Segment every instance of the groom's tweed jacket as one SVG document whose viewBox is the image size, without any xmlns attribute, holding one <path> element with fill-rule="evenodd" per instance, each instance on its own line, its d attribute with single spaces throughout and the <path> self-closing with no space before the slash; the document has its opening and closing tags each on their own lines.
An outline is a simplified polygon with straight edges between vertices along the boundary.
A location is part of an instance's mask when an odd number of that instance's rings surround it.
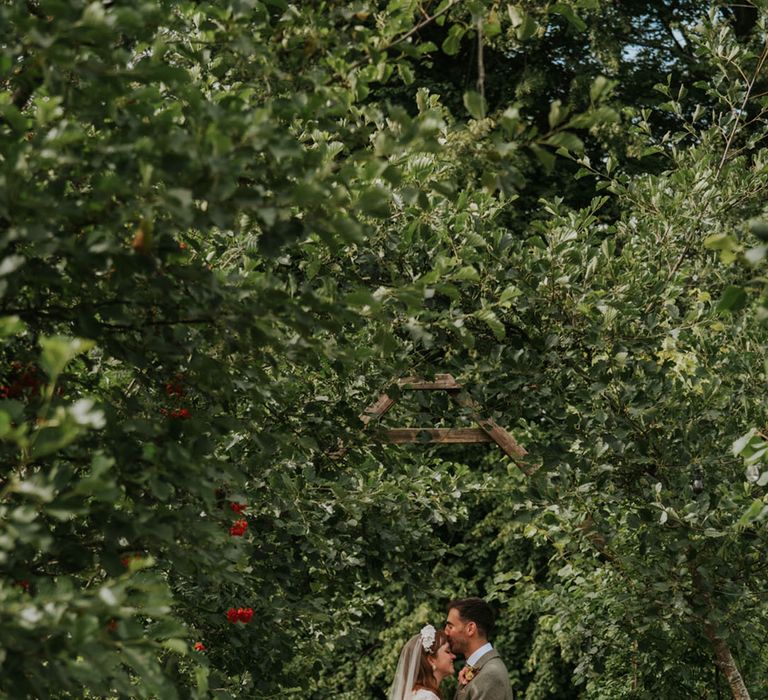
<svg viewBox="0 0 768 700">
<path fill-rule="evenodd" d="M 495 649 L 483 655 L 474 667 L 476 669 L 474 677 L 465 686 L 459 686 L 454 700 L 513 700 L 507 669 Z"/>
</svg>

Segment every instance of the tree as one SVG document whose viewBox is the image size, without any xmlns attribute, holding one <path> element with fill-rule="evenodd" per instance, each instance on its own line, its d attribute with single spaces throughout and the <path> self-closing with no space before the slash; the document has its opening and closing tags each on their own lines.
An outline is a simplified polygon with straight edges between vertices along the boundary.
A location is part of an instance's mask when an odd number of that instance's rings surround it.
<svg viewBox="0 0 768 700">
<path fill-rule="evenodd" d="M 715 657 L 738 698 L 741 684 L 758 693 L 767 661 L 755 640 L 765 620 L 761 559 L 762 474 L 744 485 L 741 462 L 726 454 L 729 444 L 761 421 L 762 327 L 745 311 L 753 264 L 763 253 L 743 224 L 762 207 L 764 122 L 759 101 L 764 13 L 728 24 L 735 7 L 698 18 L 692 5 L 607 7 L 584 1 L 558 4 L 414 3 L 291 6 L 280 2 L 223 5 L 17 2 L 0 7 L 2 179 L 0 226 L 3 353 L 0 435 L 6 472 L 0 485 L 0 692 L 16 697 L 185 697 L 382 695 L 398 644 L 455 591 L 487 594 L 504 613 L 498 645 L 516 652 L 510 673 L 526 697 L 690 696 L 712 690 Z M 360 431 L 358 412 L 399 375 L 451 370 L 531 451 L 540 468 L 531 480 L 491 452 L 373 446 Z M 650 15 L 640 71 L 625 60 L 630 30 L 608 41 L 604 26 L 629 28 L 635 11 Z M 416 412 L 425 423 L 466 418 L 425 399 Z M 741 445 L 752 469 L 759 469 L 760 438 L 753 432 Z M 445 85 L 461 65 L 472 65 L 470 84 Z M 687 71 L 705 82 L 683 91 Z"/>
</svg>

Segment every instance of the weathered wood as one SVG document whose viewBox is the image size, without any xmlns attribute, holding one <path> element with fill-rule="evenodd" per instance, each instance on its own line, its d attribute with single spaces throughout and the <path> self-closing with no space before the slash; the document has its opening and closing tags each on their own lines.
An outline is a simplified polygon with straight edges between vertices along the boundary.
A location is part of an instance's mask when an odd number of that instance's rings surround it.
<svg viewBox="0 0 768 700">
<path fill-rule="evenodd" d="M 491 419 L 484 419 L 477 417 L 476 419 L 480 428 L 486 432 L 502 449 L 508 455 L 519 462 L 529 453 L 520 445 L 516 441 L 507 431 Z"/>
<path fill-rule="evenodd" d="M 450 374 L 437 374 L 434 381 L 429 382 L 418 376 L 405 377 L 397 381 L 398 386 L 408 390 L 458 390 L 462 388 Z M 366 426 L 373 420 L 378 419 L 387 413 L 396 401 L 385 393 L 380 395 L 376 402 L 367 407 L 359 417 L 362 423 Z"/>
<path fill-rule="evenodd" d="M 439 390 L 458 390 L 462 388 L 451 374 L 436 374 L 434 381 L 427 381 L 420 377 L 416 376 L 403 378 L 397 381 L 398 386 L 402 387 L 408 390 L 418 390 L 422 391 Z"/>
<path fill-rule="evenodd" d="M 478 428 L 396 428 L 382 431 L 376 434 L 380 441 L 395 444 L 418 443 L 422 442 L 439 443 L 482 443 L 493 442 L 492 438 L 484 431 Z M 428 434 L 429 439 L 425 439 Z"/>
<path fill-rule="evenodd" d="M 359 419 L 366 427 L 371 420 L 377 419 L 384 415 L 394 404 L 395 400 L 391 398 L 386 393 L 381 395 L 376 401 L 364 410 L 362 414 L 360 414 Z"/>
<path fill-rule="evenodd" d="M 468 393 L 453 391 L 449 393 L 452 399 L 460 406 L 475 411 L 481 408 L 481 405 L 471 397 Z"/>
<path fill-rule="evenodd" d="M 481 406 L 467 394 L 462 392 L 450 391 L 451 398 L 461 407 L 470 409 L 472 417 L 483 431 L 510 457 L 514 460 L 521 470 L 530 475 L 537 469 L 539 465 L 529 465 L 524 462 L 524 458 L 528 453 L 508 432 L 491 419 L 483 418 L 476 412 Z"/>
<path fill-rule="evenodd" d="M 479 428 L 398 428 L 376 432 L 376 437 L 379 441 L 391 444 L 401 444 L 425 442 L 446 444 L 479 443 L 495 442 L 517 465 L 526 475 L 531 475 L 540 465 L 531 465 L 524 461 L 527 451 L 503 428 L 491 419 L 482 417 L 478 412 L 482 407 L 469 396 L 451 374 L 435 374 L 434 380 L 428 381 L 419 376 L 410 376 L 399 379 L 396 383 L 399 389 L 411 391 L 445 391 L 459 406 L 469 409 L 472 417 L 478 423 Z M 390 410 L 397 401 L 384 392 L 358 416 L 365 430 Z M 346 448 L 340 444 L 338 449 L 329 455 L 334 459 L 341 458 L 346 452 Z"/>
</svg>

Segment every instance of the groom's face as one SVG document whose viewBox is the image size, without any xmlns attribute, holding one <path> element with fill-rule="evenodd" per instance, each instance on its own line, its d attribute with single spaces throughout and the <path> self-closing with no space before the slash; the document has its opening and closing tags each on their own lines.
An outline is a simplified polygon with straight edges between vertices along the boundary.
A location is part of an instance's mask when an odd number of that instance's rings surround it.
<svg viewBox="0 0 768 700">
<path fill-rule="evenodd" d="M 466 657 L 467 644 L 468 640 L 467 629 L 467 623 L 462 620 L 457 609 L 452 608 L 448 613 L 445 629 L 446 636 L 447 636 L 452 653 L 456 653 L 461 654 Z"/>
</svg>

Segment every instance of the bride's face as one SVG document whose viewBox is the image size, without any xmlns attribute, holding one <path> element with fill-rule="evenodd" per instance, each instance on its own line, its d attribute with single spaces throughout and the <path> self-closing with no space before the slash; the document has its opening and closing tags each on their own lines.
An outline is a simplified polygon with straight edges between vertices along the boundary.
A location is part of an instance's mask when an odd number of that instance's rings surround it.
<svg viewBox="0 0 768 700">
<path fill-rule="evenodd" d="M 454 661 L 456 657 L 450 650 L 448 642 L 446 642 L 438 648 L 434 655 L 434 660 L 435 672 L 442 674 L 443 677 L 448 676 L 452 676 L 454 673 Z"/>
</svg>

